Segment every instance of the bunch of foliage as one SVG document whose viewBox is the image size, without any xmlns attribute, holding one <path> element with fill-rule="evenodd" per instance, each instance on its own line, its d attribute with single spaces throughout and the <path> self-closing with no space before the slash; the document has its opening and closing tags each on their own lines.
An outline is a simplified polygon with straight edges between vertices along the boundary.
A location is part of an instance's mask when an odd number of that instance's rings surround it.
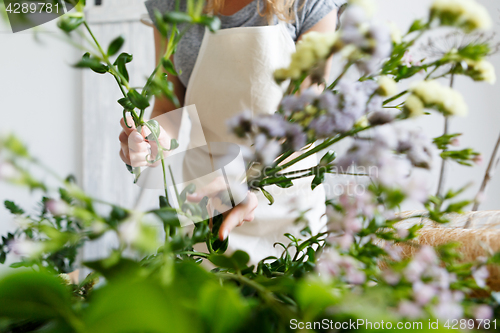
<svg viewBox="0 0 500 333">
<path fill-rule="evenodd" d="M 62 179 L 52 173 L 61 186 L 53 189 L 33 175 L 35 167 L 47 170 L 13 135 L 0 139 L 0 179 L 44 193 L 37 213 L 28 213 L 11 201 L 4 202 L 18 223 L 18 230 L 2 238 L 0 258 L 3 263 L 9 254 L 21 259 L 11 267 L 26 267 L 4 277 L 0 283 L 0 329 L 9 332 L 258 332 L 282 332 L 297 328 L 314 331 L 333 329 L 368 331 L 377 330 L 373 323 L 429 331 L 452 329 L 493 329 L 498 315 L 498 295 L 487 287 L 488 267 L 500 264 L 499 253 L 465 263 L 454 242 L 435 248 L 419 245 L 415 240 L 421 225 L 400 229 L 398 210 L 405 200 L 417 200 L 428 210 L 424 215 L 439 223 L 448 222 L 448 213 L 459 213 L 473 201 L 456 199 L 463 189 L 442 191 L 432 196 L 414 170 L 431 168 L 436 149 L 443 159 L 470 166 L 479 156 L 473 149 L 452 150 L 457 134 L 446 134 L 432 140 L 415 131 L 397 125 L 434 110 L 448 117 L 463 115 L 467 109 L 460 94 L 435 80 L 464 74 L 475 80 L 493 82 L 494 72 L 485 60 L 492 50 L 488 40 L 479 39 L 443 53 L 436 59 L 412 60 L 412 46 L 429 31 L 452 25 L 464 35 L 489 26 L 487 13 L 472 0 L 435 0 L 426 20 L 416 20 L 404 36 L 372 21 L 368 1 L 352 0 L 345 11 L 341 28 L 333 34 L 309 34 L 298 45 L 289 67 L 275 72 L 276 81 L 290 80 L 290 87 L 276 114 L 251 118 L 245 112 L 228 123 L 237 136 L 251 138 L 254 144 L 248 153 L 252 168 L 262 172 L 248 174 L 250 188 L 261 191 L 273 202 L 268 186 L 290 187 L 295 179 L 309 177 L 313 189 L 324 182 L 328 173 L 349 173 L 368 179 L 362 192 L 355 191 L 356 184 L 346 184 L 343 194 L 326 202 L 328 222 L 325 231 L 315 235 L 305 226 L 300 235 L 287 234 L 281 257 L 268 257 L 251 266 L 249 255 L 241 250 L 226 255 L 227 241 L 217 239 L 222 215 L 209 222 L 205 198 L 197 208 L 179 209 L 171 208 L 167 195 L 160 197 L 158 209 L 140 213 L 87 195 L 71 178 Z M 80 34 L 90 47 L 76 66 L 114 76 L 123 94 L 119 102 L 125 118 L 129 113 L 137 127 L 146 126 L 161 152 L 149 162 L 163 161 L 163 151 L 177 147 L 174 140 L 168 149 L 159 146 L 159 123 L 143 119 L 152 96 L 163 96 L 177 103 L 168 75 L 178 75 L 169 59 L 185 31 L 197 23 L 216 31 L 219 26 L 218 19 L 204 15 L 202 1 L 188 0 L 188 12 L 155 13 L 158 30 L 168 41 L 165 55 L 142 89 L 131 88 L 127 68 L 133 55 L 119 52 L 125 40 L 118 36 L 104 51 L 85 20 L 83 1 L 76 4 L 76 12 L 63 16 L 58 26 L 70 36 Z M 108 233 L 115 234 L 119 244 L 105 259 L 82 263 L 93 271 L 82 283 L 73 285 L 66 274 L 74 269 L 77 248 Z M 326 61 L 333 53 L 344 56 L 345 66 L 338 78 L 321 93 L 302 87 L 307 76 L 321 85 Z M 286 171 L 289 166 L 349 138 L 353 146 L 339 157 L 333 150 L 324 154 L 317 165 L 306 170 Z M 198 216 L 193 233 L 187 233 L 180 225 L 178 216 L 190 217 L 195 212 Z M 421 75 L 426 78 L 399 92 L 397 82 Z M 399 244 L 417 248 L 412 258 L 402 256 Z M 345 73 L 354 69 L 360 71 L 359 81 L 347 81 Z M 165 232 L 162 241 L 152 221 L 161 221 Z M 192 246 L 205 242 L 208 253 L 196 252 Z M 182 206 L 191 188 L 186 188 L 177 197 Z M 207 260 L 216 267 L 209 272 L 200 263 Z M 487 297 L 477 297 L 479 291 L 486 291 Z M 304 214 L 300 214 L 297 223 L 303 223 Z"/>
</svg>

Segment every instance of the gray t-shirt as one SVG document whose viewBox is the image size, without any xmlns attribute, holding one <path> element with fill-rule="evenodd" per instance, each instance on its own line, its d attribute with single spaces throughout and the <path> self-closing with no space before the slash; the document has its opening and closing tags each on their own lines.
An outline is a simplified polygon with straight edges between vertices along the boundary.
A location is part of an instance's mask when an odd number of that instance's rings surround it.
<svg viewBox="0 0 500 333">
<path fill-rule="evenodd" d="M 294 6 L 295 17 L 293 21 L 286 24 L 288 32 L 294 41 L 298 39 L 302 33 L 307 31 L 334 9 L 338 8 L 346 2 L 346 0 L 296 0 Z M 196 25 L 191 28 L 182 38 L 178 45 L 174 58 L 174 63 L 177 71 L 182 71 L 179 77 L 181 82 L 187 87 L 191 73 L 195 64 L 204 34 L 205 30 L 202 26 Z M 221 29 L 240 27 L 263 26 L 268 25 L 267 18 L 259 14 L 257 8 L 264 8 L 263 0 L 253 0 L 253 1 L 233 15 L 227 16 L 219 15 L 221 22 Z M 154 10 L 157 9 L 162 13 L 175 9 L 175 0 L 147 0 L 145 4 L 151 18 L 154 22 Z M 180 11 L 186 11 L 186 1 L 180 0 Z M 274 21 L 275 25 L 278 21 L 275 16 Z M 182 29 L 181 25 L 178 29 Z"/>
</svg>

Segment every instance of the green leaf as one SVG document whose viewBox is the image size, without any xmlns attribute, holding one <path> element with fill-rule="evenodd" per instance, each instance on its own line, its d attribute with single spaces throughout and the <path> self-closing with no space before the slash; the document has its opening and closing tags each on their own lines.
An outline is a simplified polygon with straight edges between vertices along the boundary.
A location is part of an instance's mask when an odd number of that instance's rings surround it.
<svg viewBox="0 0 500 333">
<path fill-rule="evenodd" d="M 171 207 L 168 201 L 168 199 L 164 196 L 160 196 L 159 199 L 159 204 L 160 208 L 167 208 Z"/>
<path fill-rule="evenodd" d="M 122 47 L 125 42 L 125 40 L 123 36 L 118 36 L 120 37 L 115 38 L 110 44 L 107 51 L 107 55 L 110 56 L 117 54 Z"/>
<path fill-rule="evenodd" d="M 314 190 L 316 187 L 324 182 L 325 174 L 322 172 L 321 172 L 317 174 L 312 181 L 311 185 L 311 189 Z"/>
<path fill-rule="evenodd" d="M 128 71 L 125 64 L 129 63 L 133 60 L 133 56 L 127 53 L 121 53 L 117 58 L 114 63 L 114 64 L 117 68 L 118 71 L 128 83 L 129 80 L 129 76 Z"/>
<path fill-rule="evenodd" d="M 166 38 L 168 34 L 168 25 L 163 21 L 163 17 L 160 11 L 155 8 L 154 10 L 155 24 L 158 30 L 162 36 Z"/>
<path fill-rule="evenodd" d="M 57 26 L 62 30 L 67 33 L 69 33 L 74 30 L 78 28 L 84 21 L 84 17 L 79 17 L 67 16 L 65 15 L 58 21 Z"/>
<path fill-rule="evenodd" d="M 18 138 L 13 135 L 9 135 L 7 139 L 3 142 L 5 148 L 6 148 L 16 155 L 20 156 L 21 157 L 29 157 L 28 149 L 26 147 Z"/>
<path fill-rule="evenodd" d="M 414 21 L 409 29 L 408 33 L 414 32 L 415 31 L 420 30 L 426 25 L 421 21 L 423 20 L 418 19 Z"/>
<path fill-rule="evenodd" d="M 24 214 L 24 210 L 14 203 L 14 202 L 6 200 L 4 203 L 5 207 L 13 214 L 15 215 L 19 215 Z"/>
<path fill-rule="evenodd" d="M 147 122 L 147 126 L 150 130 L 156 139 L 158 139 L 160 135 L 161 132 L 159 122 L 154 119 L 152 119 Z M 154 138 L 149 138 L 150 140 L 154 140 Z"/>
<path fill-rule="evenodd" d="M 335 160 L 336 158 L 336 152 L 334 151 L 329 151 L 322 157 L 319 164 L 322 166 L 325 166 L 329 164 Z"/>
<path fill-rule="evenodd" d="M 119 98 L 118 102 L 125 110 L 130 111 L 134 110 L 135 106 L 128 98 L 125 97 L 120 99 Z"/>
<path fill-rule="evenodd" d="M 235 251 L 230 257 L 224 255 L 216 254 L 211 254 L 208 259 L 215 265 L 222 268 L 232 269 L 237 270 L 241 270 L 247 267 L 247 263 L 248 263 L 250 259 L 249 255 L 245 252 L 240 250 Z"/>
<path fill-rule="evenodd" d="M 203 332 L 199 317 L 195 315 L 196 304 L 193 304 L 193 300 L 185 296 L 185 288 L 167 287 L 162 287 L 156 279 L 130 281 L 128 278 L 123 280 L 110 283 L 96 291 L 85 310 L 85 332 L 100 333 L 141 332 L 173 332 L 180 333 Z"/>
<path fill-rule="evenodd" d="M 134 89 L 130 89 L 130 90 L 127 95 L 127 96 L 133 105 L 134 104 L 138 109 L 143 110 L 147 108 L 150 105 L 148 99 L 144 96 L 139 93 Z"/>
<path fill-rule="evenodd" d="M 140 274 L 140 270 L 141 266 L 137 262 L 130 259 L 121 258 L 118 252 L 113 252 L 113 254 L 108 258 L 100 260 L 82 263 L 87 267 L 99 273 L 103 276 L 108 280 L 121 279 L 132 279 Z"/>
<path fill-rule="evenodd" d="M 184 188 L 180 194 L 180 198 L 183 202 L 187 200 L 186 199 L 187 194 L 191 194 L 195 192 L 196 190 L 196 185 L 192 183 L 189 184 L 189 185 Z"/>
<path fill-rule="evenodd" d="M 218 17 L 214 16 L 213 17 L 207 16 L 203 16 L 196 22 L 203 25 L 207 27 L 211 32 L 215 32 L 220 29 L 221 25 L 220 19 Z"/>
<path fill-rule="evenodd" d="M 274 199 L 272 195 L 267 191 L 265 189 L 261 188 L 261 190 L 263 194 L 268 200 L 269 201 L 269 205 L 272 205 L 274 203 Z"/>
<path fill-rule="evenodd" d="M 162 58 L 162 60 L 161 60 L 163 68 L 169 73 L 173 75 L 178 76 L 179 75 L 175 69 L 173 62 L 169 59 Z"/>
<path fill-rule="evenodd" d="M 250 313 L 250 308 L 248 303 L 241 295 L 239 291 L 235 287 L 227 286 L 222 286 L 216 283 L 205 283 L 200 293 L 200 299 L 198 303 L 198 307 L 201 316 L 210 328 L 209 331 L 213 333 L 221 333 L 240 332 L 243 325 L 246 325 L 246 319 Z"/>
<path fill-rule="evenodd" d="M 86 53 L 79 62 L 74 65 L 74 67 L 79 68 L 89 68 L 95 72 L 101 74 L 103 74 L 107 72 L 109 68 L 105 65 L 101 63 L 98 59 L 91 57 L 90 57 L 89 53 Z"/>
<path fill-rule="evenodd" d="M 174 226 L 175 227 L 179 227 L 180 225 L 176 210 L 172 208 L 163 208 L 155 210 L 149 212 L 156 215 L 162 221 L 164 225 Z"/>
<path fill-rule="evenodd" d="M 171 139 L 170 147 L 169 150 L 173 150 L 179 147 L 179 144 L 177 140 L 175 139 Z"/>
<path fill-rule="evenodd" d="M 23 320 L 27 319 L 34 320 L 45 320 L 58 319 L 63 321 L 69 317 L 74 317 L 72 304 L 70 298 L 70 293 L 57 277 L 43 273 L 31 271 L 21 271 L 6 276 L 0 282 L 0 318 L 6 318 L 12 320 Z"/>
<path fill-rule="evenodd" d="M 190 23 L 192 22 L 192 18 L 187 13 L 183 12 L 173 11 L 169 11 L 171 12 L 166 12 L 163 16 L 163 20 L 164 22 L 172 24 L 177 23 Z"/>
</svg>

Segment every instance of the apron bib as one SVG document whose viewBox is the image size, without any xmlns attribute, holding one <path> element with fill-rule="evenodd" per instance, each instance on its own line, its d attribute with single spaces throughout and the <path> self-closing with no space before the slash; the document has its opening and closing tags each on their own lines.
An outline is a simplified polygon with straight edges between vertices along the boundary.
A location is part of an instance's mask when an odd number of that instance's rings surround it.
<svg viewBox="0 0 500 333">
<path fill-rule="evenodd" d="M 270 26 L 231 28 L 221 30 L 213 34 L 206 29 L 198 56 L 186 90 L 185 105 L 195 104 L 207 144 L 211 142 L 229 142 L 241 144 L 239 140 L 228 131 L 226 124 L 228 119 L 246 110 L 250 110 L 253 115 L 272 114 L 276 111 L 283 94 L 282 88 L 275 83 L 273 76 L 274 70 L 288 66 L 291 54 L 295 51 L 295 45 L 283 23 Z M 280 256 L 283 250 L 280 246 L 274 247 L 274 243 L 281 242 L 286 245 L 290 242 L 283 234 L 290 233 L 298 237 L 304 225 L 294 223 L 300 211 L 310 210 L 304 215 L 310 222 L 310 227 L 313 233 L 317 233 L 324 225 L 325 193 L 322 186 L 318 186 L 313 192 L 310 187 L 311 177 L 293 181 L 294 186 L 284 190 L 274 185 L 265 188 L 273 195 L 275 202 L 271 206 L 261 192 L 256 193 L 259 201 L 254 220 L 234 229 L 229 236 L 228 254 L 240 248 L 250 254 L 251 265 L 268 256 Z M 317 158 L 313 155 L 301 161 L 292 167 L 297 170 L 317 165 Z M 191 133 L 191 139 L 195 138 L 200 133 Z M 189 173 L 189 165 L 185 166 Z"/>
</svg>

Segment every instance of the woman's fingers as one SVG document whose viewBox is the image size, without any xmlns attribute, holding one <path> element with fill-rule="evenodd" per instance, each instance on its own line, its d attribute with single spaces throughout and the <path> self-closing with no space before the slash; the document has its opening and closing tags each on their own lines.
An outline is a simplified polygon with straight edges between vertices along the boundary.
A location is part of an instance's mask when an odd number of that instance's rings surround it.
<svg viewBox="0 0 500 333">
<path fill-rule="evenodd" d="M 251 222 L 254 218 L 254 212 L 257 207 L 258 203 L 257 196 L 253 193 L 249 191 L 247 198 L 245 202 L 238 205 L 229 212 L 225 218 L 220 228 L 219 233 L 219 239 L 224 240 L 235 227 L 240 226 L 245 222 Z"/>
</svg>

